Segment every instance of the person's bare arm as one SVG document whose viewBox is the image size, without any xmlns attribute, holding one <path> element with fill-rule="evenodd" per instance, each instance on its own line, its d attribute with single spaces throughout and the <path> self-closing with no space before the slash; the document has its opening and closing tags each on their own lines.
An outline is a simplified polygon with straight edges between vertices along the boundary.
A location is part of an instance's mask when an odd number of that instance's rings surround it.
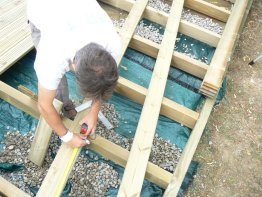
<svg viewBox="0 0 262 197">
<path fill-rule="evenodd" d="M 55 97 L 56 93 L 56 90 L 49 90 L 45 88 L 40 84 L 38 86 L 38 108 L 41 114 L 48 123 L 50 126 L 54 131 L 60 137 L 64 136 L 67 132 L 68 130 L 64 125 L 61 120 L 60 116 L 53 105 L 53 101 Z M 75 147 L 80 147 L 86 145 L 85 141 L 79 136 L 74 134 L 73 138 L 68 143 L 70 146 Z"/>
</svg>

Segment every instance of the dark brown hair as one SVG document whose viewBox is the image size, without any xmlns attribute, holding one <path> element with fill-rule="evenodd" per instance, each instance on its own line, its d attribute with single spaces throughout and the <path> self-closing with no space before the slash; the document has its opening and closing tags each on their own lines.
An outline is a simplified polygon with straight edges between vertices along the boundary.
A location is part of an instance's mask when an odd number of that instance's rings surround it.
<svg viewBox="0 0 262 197">
<path fill-rule="evenodd" d="M 76 63 L 76 71 L 75 71 L 77 82 L 79 86 L 80 90 L 84 96 L 89 97 L 94 100 L 105 101 L 110 98 L 115 87 L 119 76 L 118 74 L 118 70 L 116 62 L 110 53 L 102 46 L 95 43 L 90 43 L 79 50 L 76 54 L 74 60 L 75 65 Z"/>
</svg>

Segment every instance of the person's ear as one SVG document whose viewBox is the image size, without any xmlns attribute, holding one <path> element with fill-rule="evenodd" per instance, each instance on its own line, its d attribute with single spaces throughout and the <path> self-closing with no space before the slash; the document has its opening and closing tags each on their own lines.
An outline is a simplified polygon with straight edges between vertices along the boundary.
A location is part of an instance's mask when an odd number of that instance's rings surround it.
<svg viewBox="0 0 262 197">
<path fill-rule="evenodd" d="M 72 67 L 73 71 L 76 71 L 76 64 L 72 63 Z"/>
</svg>

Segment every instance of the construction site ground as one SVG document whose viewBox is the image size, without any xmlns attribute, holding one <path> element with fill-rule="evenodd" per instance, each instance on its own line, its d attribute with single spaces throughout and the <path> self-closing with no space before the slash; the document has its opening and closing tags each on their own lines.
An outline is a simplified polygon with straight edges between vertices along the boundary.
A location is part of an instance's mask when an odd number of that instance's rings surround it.
<svg viewBox="0 0 262 197">
<path fill-rule="evenodd" d="M 226 96 L 220 104 L 214 108 L 204 133 L 199 144 L 195 155 L 193 159 L 201 162 L 196 176 L 186 195 L 188 197 L 206 196 L 219 197 L 230 196 L 235 197 L 246 196 L 258 197 L 262 196 L 262 104 L 261 100 L 262 94 L 262 60 L 251 66 L 247 65 L 250 61 L 262 53 L 262 0 L 254 0 L 252 7 L 249 14 L 232 58 L 231 64 L 227 73 L 227 89 Z"/>
</svg>

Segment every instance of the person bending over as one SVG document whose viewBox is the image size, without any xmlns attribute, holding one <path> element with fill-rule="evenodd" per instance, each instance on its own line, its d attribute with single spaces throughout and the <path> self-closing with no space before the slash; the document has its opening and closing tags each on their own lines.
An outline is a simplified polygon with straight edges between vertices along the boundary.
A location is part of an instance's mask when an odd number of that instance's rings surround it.
<svg viewBox="0 0 262 197">
<path fill-rule="evenodd" d="M 71 68 L 75 73 L 77 83 L 81 92 L 84 96 L 92 99 L 92 104 L 91 109 L 80 122 L 79 124 L 86 123 L 88 126 L 88 131 L 86 135 L 94 134 L 98 118 L 98 113 L 103 102 L 110 98 L 118 79 L 118 71 L 116 62 L 121 50 L 121 44 L 120 39 L 114 27 L 110 18 L 95 0 L 58 0 L 54 1 L 48 0 L 28 0 L 27 5 L 27 13 L 28 19 L 31 29 L 31 33 L 35 47 L 37 51 L 34 67 L 38 78 L 38 108 L 41 114 L 59 137 L 72 147 L 80 147 L 87 144 L 80 135 L 74 134 L 66 128 L 62 121 L 60 116 L 53 106 L 53 100 L 56 98 L 63 102 L 63 114 L 72 120 L 76 114 L 73 103 L 69 98 L 68 86 L 65 74 Z"/>
</svg>

